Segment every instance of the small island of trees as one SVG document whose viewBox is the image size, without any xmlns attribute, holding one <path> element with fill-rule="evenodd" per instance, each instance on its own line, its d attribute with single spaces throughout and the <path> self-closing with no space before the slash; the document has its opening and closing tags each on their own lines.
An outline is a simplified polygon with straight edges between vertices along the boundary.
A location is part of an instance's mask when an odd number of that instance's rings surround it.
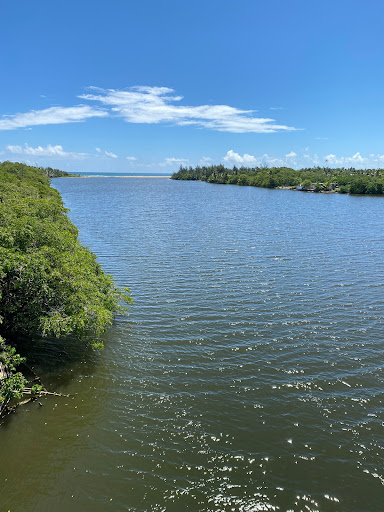
<svg viewBox="0 0 384 512">
<path fill-rule="evenodd" d="M 384 191 L 384 169 L 370 169 L 360 170 L 352 168 L 335 168 L 323 167 L 305 168 L 298 170 L 286 167 L 239 167 L 227 168 L 221 164 L 211 166 L 185 167 L 181 166 L 178 172 L 174 173 L 171 178 L 175 180 L 196 180 L 219 184 L 228 184 L 266 188 L 284 188 L 316 192 L 333 192 L 355 194 L 367 194 L 382 195 Z"/>
</svg>

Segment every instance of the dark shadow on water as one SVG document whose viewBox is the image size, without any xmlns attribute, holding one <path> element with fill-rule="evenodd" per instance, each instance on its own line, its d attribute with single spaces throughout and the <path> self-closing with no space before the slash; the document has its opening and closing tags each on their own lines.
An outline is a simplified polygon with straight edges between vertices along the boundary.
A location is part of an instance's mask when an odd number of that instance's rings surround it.
<svg viewBox="0 0 384 512">
<path fill-rule="evenodd" d="M 60 339 L 53 337 L 19 337 L 8 340 L 21 356 L 26 358 L 25 364 L 20 365 L 17 370 L 22 372 L 31 384 L 40 383 L 50 392 L 64 393 L 64 395 L 73 393 L 73 384 L 87 377 L 94 376 L 108 358 L 105 353 L 113 345 L 113 341 L 119 329 L 119 325 L 124 325 L 124 331 L 130 331 L 132 322 L 125 317 L 118 316 L 112 326 L 98 339 L 105 345 L 104 349 L 96 350 L 88 343 L 73 336 Z M 8 425 L 15 415 L 11 413 L 4 416 L 0 419 L 0 424 L 2 428 Z M 45 401 L 48 397 L 40 397 L 38 401 Z M 16 411 L 23 410 L 17 407 Z"/>
<path fill-rule="evenodd" d="M 66 388 L 74 381 L 85 375 L 93 375 L 101 361 L 100 351 L 95 351 L 89 344 L 74 337 L 59 339 L 51 337 L 44 338 L 40 337 L 24 338 L 20 337 L 16 340 L 12 340 L 17 352 L 26 359 L 26 363 L 19 366 L 18 368 L 32 384 L 38 382 L 35 377 L 39 378 L 41 382 L 48 391 L 66 394 L 68 392 Z M 25 405 L 17 407 L 13 412 L 3 415 L 0 420 L 1 429 L 7 428 L 18 413 L 24 410 Z M 43 403 L 53 397 L 38 397 L 37 402 Z"/>
<path fill-rule="evenodd" d="M 31 375 L 36 374 L 41 380 L 45 387 L 51 391 L 59 391 L 69 385 L 72 380 L 79 377 L 80 374 L 93 374 L 100 360 L 100 352 L 93 350 L 90 345 L 73 337 L 68 337 L 64 339 L 35 337 L 33 338 L 18 339 L 15 345 L 17 350 L 22 356 L 26 358 L 26 365 L 32 370 Z M 23 371 L 26 369 L 19 368 Z"/>
</svg>

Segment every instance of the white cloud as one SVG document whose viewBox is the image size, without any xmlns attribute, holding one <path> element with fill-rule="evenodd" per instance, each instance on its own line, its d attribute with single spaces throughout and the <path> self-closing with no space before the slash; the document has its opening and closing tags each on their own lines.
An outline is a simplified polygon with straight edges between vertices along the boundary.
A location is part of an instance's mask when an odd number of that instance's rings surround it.
<svg viewBox="0 0 384 512">
<path fill-rule="evenodd" d="M 351 162 L 353 162 L 359 164 L 364 162 L 368 159 L 363 158 L 360 153 L 361 152 L 357 152 L 350 158 Z"/>
<path fill-rule="evenodd" d="M 269 156 L 268 154 L 263 154 L 260 158 L 246 153 L 242 156 L 232 150 L 229 150 L 223 160 L 230 163 L 235 164 L 241 164 L 245 166 L 283 166 L 287 164 L 283 159 Z"/>
<path fill-rule="evenodd" d="M 244 164 L 256 164 L 257 160 L 254 156 L 245 153 L 243 156 L 237 153 L 232 150 L 229 150 L 224 158 L 224 161 L 233 163 Z"/>
<path fill-rule="evenodd" d="M 117 158 L 119 157 L 115 154 L 111 152 L 104 150 L 103 151 L 100 147 L 96 147 L 95 149 L 98 154 L 97 156 L 106 156 L 110 158 Z"/>
<path fill-rule="evenodd" d="M 332 153 L 329 154 L 321 158 L 316 154 L 311 155 L 307 153 L 303 154 L 303 158 L 306 166 L 327 166 L 334 167 L 332 166 L 344 167 L 365 168 L 373 168 L 383 166 L 384 162 L 384 155 L 371 153 L 367 157 L 363 156 L 359 151 L 350 156 L 338 156 Z"/>
<path fill-rule="evenodd" d="M 138 159 L 135 157 L 131 156 L 127 156 L 126 159 L 130 161 L 135 161 Z"/>
<path fill-rule="evenodd" d="M 93 91 L 99 94 L 84 94 L 78 97 L 85 100 L 99 102 L 105 106 L 110 107 L 112 112 L 130 123 L 145 123 L 149 124 L 168 123 L 180 126 L 192 125 L 220 131 L 239 133 L 271 133 L 279 131 L 292 131 L 296 128 L 283 125 L 275 124 L 274 119 L 254 117 L 254 110 L 243 110 L 225 105 L 211 105 L 185 106 L 174 103 L 182 101 L 182 96 L 170 95 L 175 91 L 166 87 L 150 87 L 138 86 L 128 90 L 100 89 L 92 87 Z"/>
<path fill-rule="evenodd" d="M 320 156 L 315 153 L 312 154 L 308 152 L 309 148 L 305 148 L 305 152 L 298 154 L 292 151 L 283 157 L 276 157 L 265 154 L 261 156 L 256 156 L 245 153 L 243 156 L 230 149 L 223 159 L 225 163 L 235 165 L 242 165 L 250 167 L 261 167 L 265 166 L 276 167 L 284 166 L 298 168 L 319 166 L 340 167 L 371 168 L 384 167 L 384 154 L 376 154 L 372 153 L 365 157 L 359 151 L 350 156 L 337 156 L 331 153 L 325 156 Z"/>
<path fill-rule="evenodd" d="M 334 154 L 330 154 L 325 157 L 325 162 L 332 165 L 351 166 L 357 165 L 355 166 L 360 166 L 363 164 L 369 165 L 370 158 L 365 158 L 361 156 L 360 152 L 356 152 L 352 157 L 338 157 Z M 375 160 L 374 155 L 369 155 L 371 156 L 371 160 Z M 380 154 L 376 156 L 380 158 Z"/>
<path fill-rule="evenodd" d="M 52 107 L 42 110 L 33 110 L 29 112 L 3 116 L 0 119 L 0 130 L 10 130 L 18 128 L 23 128 L 31 126 L 57 124 L 76 122 L 80 122 L 92 117 L 105 117 L 109 113 L 102 109 L 97 108 L 93 108 L 87 105 L 79 105 L 72 107 Z"/>
<path fill-rule="evenodd" d="M 165 160 L 159 164 L 159 166 L 164 167 L 175 167 L 175 165 L 186 165 L 190 162 L 189 161 L 188 159 L 181 158 L 167 157 L 169 158 L 165 158 Z"/>
<path fill-rule="evenodd" d="M 64 151 L 62 145 L 50 145 L 44 146 L 32 147 L 25 143 L 24 147 L 16 145 L 9 145 L 5 148 L 10 152 L 14 154 L 27 155 L 45 157 L 67 158 L 82 159 L 87 158 L 89 155 L 85 153 L 68 152 Z"/>
<path fill-rule="evenodd" d="M 105 151 L 105 153 L 104 151 L 105 155 L 111 158 L 117 158 L 119 157 L 115 154 L 111 152 Z"/>
<path fill-rule="evenodd" d="M 332 154 L 330 154 L 325 157 L 325 162 L 327 162 L 331 164 L 336 163 L 338 163 L 338 159 L 337 159 L 336 155 Z"/>
<path fill-rule="evenodd" d="M 167 158 L 165 159 L 165 163 L 168 164 L 176 163 L 185 164 L 189 162 L 189 160 L 188 159 L 178 158 L 170 157 L 172 158 Z"/>
<path fill-rule="evenodd" d="M 285 164 L 284 160 L 280 158 L 272 157 L 267 154 L 264 154 L 262 158 L 262 165 L 273 166 L 279 167 L 280 166 L 284 166 Z"/>
<path fill-rule="evenodd" d="M 179 104 L 184 97 L 175 95 L 173 89 L 165 87 L 156 87 L 138 86 L 126 90 L 102 89 L 94 87 L 89 88 L 93 92 L 78 97 L 88 101 L 96 101 L 102 104 L 104 108 L 94 108 L 89 105 L 79 105 L 71 107 L 64 107 L 58 106 L 0 117 L 0 130 L 9 130 L 34 126 L 80 122 L 93 117 L 109 117 L 113 115 L 121 117 L 128 123 L 136 123 L 153 124 L 166 123 L 179 126 L 186 126 L 191 125 L 224 132 L 241 133 L 270 133 L 297 130 L 293 127 L 277 124 L 274 119 L 254 116 L 256 110 L 245 110 L 225 105 L 206 105 L 188 106 Z"/>
<path fill-rule="evenodd" d="M 202 157 L 200 160 L 199 164 L 204 166 L 211 165 L 213 161 L 213 159 L 209 157 Z"/>
</svg>

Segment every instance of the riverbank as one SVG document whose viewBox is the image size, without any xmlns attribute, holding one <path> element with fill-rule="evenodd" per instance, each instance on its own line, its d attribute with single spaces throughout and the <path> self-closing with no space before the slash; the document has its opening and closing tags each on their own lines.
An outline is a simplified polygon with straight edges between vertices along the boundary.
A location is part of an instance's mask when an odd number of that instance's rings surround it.
<svg viewBox="0 0 384 512">
<path fill-rule="evenodd" d="M 61 338 L 71 335 L 95 348 L 103 346 L 101 336 L 117 313 L 125 314 L 131 301 L 128 288 L 122 290 L 115 286 L 112 277 L 105 274 L 91 251 L 80 243 L 77 229 L 70 220 L 60 194 L 50 186 L 49 176 L 57 173 L 52 169 L 41 169 L 18 163 L 4 162 L 0 164 L 0 325 L 0 362 L 2 366 L 0 381 L 0 405 L 14 398 L 21 398 L 27 381 L 15 368 L 24 361 L 11 346 L 17 343 L 18 351 L 22 349 L 22 336 L 30 338 L 51 336 Z M 59 172 L 59 178 L 68 176 Z"/>
<path fill-rule="evenodd" d="M 285 167 L 275 168 L 260 167 L 250 168 L 241 167 L 225 168 L 222 164 L 206 167 L 186 168 L 180 167 L 179 171 L 172 175 L 170 179 L 179 180 L 205 181 L 209 183 L 224 184 L 230 184 L 242 186 L 252 186 L 260 188 L 278 188 L 293 189 L 308 192 L 325 193 L 333 193 L 379 195 L 384 195 L 384 169 L 367 169 L 363 170 L 351 168 L 309 168 L 297 170 Z"/>
</svg>

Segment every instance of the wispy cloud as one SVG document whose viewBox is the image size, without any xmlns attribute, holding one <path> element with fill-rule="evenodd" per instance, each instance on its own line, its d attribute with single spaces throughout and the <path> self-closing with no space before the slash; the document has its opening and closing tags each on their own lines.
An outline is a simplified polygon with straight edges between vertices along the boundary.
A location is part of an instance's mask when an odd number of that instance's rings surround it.
<svg viewBox="0 0 384 512">
<path fill-rule="evenodd" d="M 288 157 L 286 158 L 294 158 L 298 155 L 294 152 L 292 151 L 284 156 Z"/>
<path fill-rule="evenodd" d="M 200 165 L 207 166 L 211 165 L 213 163 L 213 159 L 210 157 L 202 157 L 199 162 Z"/>
<path fill-rule="evenodd" d="M 183 97 L 174 94 L 174 90 L 166 87 L 159 87 L 137 86 L 126 90 L 104 89 L 90 87 L 91 93 L 79 95 L 81 99 L 100 103 L 102 107 L 97 108 L 83 104 L 70 107 L 55 106 L 41 110 L 33 110 L 0 117 L 0 130 L 10 130 L 42 125 L 60 124 L 85 121 L 90 118 L 116 116 L 121 117 L 128 123 L 158 124 L 163 123 L 180 126 L 194 126 L 223 132 L 242 133 L 271 133 L 283 131 L 293 131 L 297 128 L 276 123 L 274 119 L 270 118 L 257 117 L 254 110 L 245 110 L 226 105 L 206 105 L 189 106 L 181 104 Z"/>
<path fill-rule="evenodd" d="M 165 158 L 165 160 L 159 164 L 158 165 L 162 167 L 175 167 L 175 165 L 187 165 L 189 162 L 189 160 L 184 158 L 167 157 L 169 158 Z"/>
<path fill-rule="evenodd" d="M 96 147 L 96 152 L 101 156 L 106 156 L 110 158 L 117 158 L 119 157 L 115 154 L 111 152 L 104 150 L 103 151 L 100 147 Z"/>
<path fill-rule="evenodd" d="M 281 131 L 293 131 L 297 128 L 276 124 L 274 119 L 257 117 L 254 116 L 255 110 L 243 110 L 226 105 L 210 105 L 186 106 L 179 104 L 183 97 L 174 95 L 174 90 L 166 87 L 157 87 L 137 86 L 128 90 L 100 89 L 92 87 L 92 91 L 98 93 L 84 94 L 78 97 L 88 101 L 97 101 L 105 107 L 109 107 L 114 114 L 121 117 L 128 123 L 139 123 L 152 124 L 167 123 L 180 126 L 192 125 L 219 131 L 238 133 L 271 133 Z"/>
<path fill-rule="evenodd" d="M 72 107 L 52 107 L 42 110 L 34 110 L 24 113 L 19 113 L 12 115 L 8 115 L 0 117 L 0 130 L 10 130 L 18 128 L 23 128 L 33 126 L 43 125 L 60 124 L 84 121 L 89 118 L 94 117 L 104 117 L 109 115 L 104 109 L 90 107 L 89 105 L 79 105 Z"/>
<path fill-rule="evenodd" d="M 132 162 L 137 160 L 137 158 L 133 156 L 127 156 L 126 158 L 127 160 Z"/>
<path fill-rule="evenodd" d="M 69 152 L 65 151 L 61 145 L 48 145 L 44 147 L 42 146 L 32 147 L 27 144 L 26 143 L 23 147 L 18 145 L 10 145 L 6 146 L 6 150 L 7 150 L 13 154 L 46 157 L 66 158 L 81 159 L 87 158 L 89 156 L 87 153 L 83 153 Z"/>
</svg>

